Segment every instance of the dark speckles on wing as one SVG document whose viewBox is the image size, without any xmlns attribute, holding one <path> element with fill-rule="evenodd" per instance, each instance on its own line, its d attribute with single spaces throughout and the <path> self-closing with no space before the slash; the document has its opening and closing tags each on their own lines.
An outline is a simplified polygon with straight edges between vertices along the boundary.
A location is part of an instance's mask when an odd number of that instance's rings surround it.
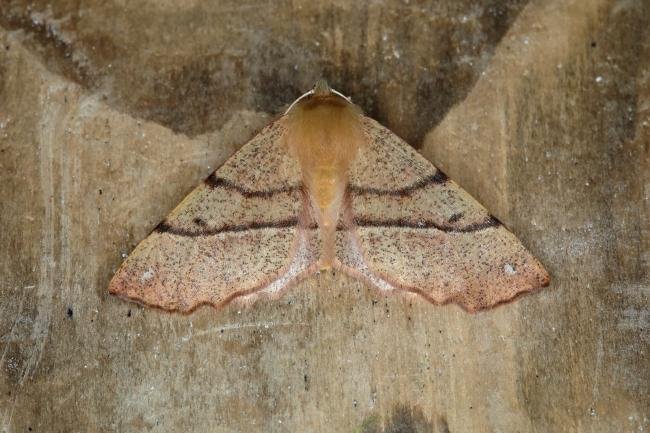
<svg viewBox="0 0 650 433">
<path fill-rule="evenodd" d="M 221 169 L 205 179 L 204 184 L 195 189 L 185 200 L 183 204 L 173 211 L 155 230 L 160 233 L 169 233 L 180 236 L 189 237 L 211 236 L 227 233 L 240 233 L 245 231 L 282 229 L 296 226 L 304 200 L 302 188 L 298 179 L 296 186 L 254 190 L 243 186 L 220 175 Z"/>
<path fill-rule="evenodd" d="M 459 213 L 455 213 L 448 218 L 448 223 L 455 223 L 459 221 L 463 216 L 463 213 L 461 212 L 457 212 Z"/>
<path fill-rule="evenodd" d="M 194 224 L 196 224 L 196 226 L 203 228 L 205 228 L 207 225 L 206 221 L 199 217 L 195 217 L 193 220 Z"/>
<path fill-rule="evenodd" d="M 468 232 L 481 230 L 501 224 L 489 215 L 486 210 L 445 176 L 441 174 L 436 173 L 408 187 L 390 192 L 382 193 L 358 189 L 350 189 L 352 211 L 358 226 L 373 226 L 396 227 L 420 229 L 435 229 L 446 232 Z"/>
<path fill-rule="evenodd" d="M 300 170 L 297 161 L 289 155 L 282 139 L 286 129 L 281 121 L 277 121 L 266 127 L 263 131 L 229 159 L 217 172 L 215 176 L 210 176 L 205 183 L 212 186 L 220 185 L 237 189 L 242 194 L 249 197 L 261 197 L 278 192 L 282 192 L 292 189 L 298 188 L 301 182 Z"/>
<path fill-rule="evenodd" d="M 438 169 L 435 174 L 424 177 L 410 185 L 397 188 L 385 188 L 387 189 L 369 187 L 365 187 L 354 185 L 350 185 L 348 188 L 351 193 L 358 195 L 377 195 L 400 196 L 407 196 L 418 190 L 425 188 L 431 185 L 444 184 L 448 179 L 446 175 L 440 171 Z"/>
<path fill-rule="evenodd" d="M 428 161 L 407 144 L 387 129 L 370 119 L 364 117 L 363 126 L 368 140 L 367 145 L 360 148 L 358 156 L 350 168 L 350 179 L 351 191 L 361 194 L 391 194 L 395 195 L 408 194 L 421 187 L 423 183 L 444 183 L 447 178 Z"/>
<path fill-rule="evenodd" d="M 277 194 L 290 193 L 301 189 L 301 185 L 288 186 L 272 189 L 252 190 L 228 180 L 220 177 L 213 173 L 204 181 L 207 186 L 214 189 L 221 188 L 235 192 L 245 197 L 250 198 L 256 197 L 269 198 Z"/>
</svg>

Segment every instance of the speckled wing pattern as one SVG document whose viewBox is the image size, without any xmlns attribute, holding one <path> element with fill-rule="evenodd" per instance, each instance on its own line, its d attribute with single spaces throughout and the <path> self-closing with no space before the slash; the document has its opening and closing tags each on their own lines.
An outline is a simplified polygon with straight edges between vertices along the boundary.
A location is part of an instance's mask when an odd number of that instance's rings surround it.
<svg viewBox="0 0 650 433">
<path fill-rule="evenodd" d="M 262 293 L 270 295 L 278 294 L 290 284 L 316 270 L 318 246 L 313 237 L 314 230 L 302 230 L 301 226 L 313 225 L 308 213 L 298 165 L 282 146 L 280 138 L 284 129 L 282 122 L 277 121 L 264 129 L 188 195 L 152 233 L 140 243 L 122 265 L 110 283 L 108 292 L 140 303 L 173 311 L 188 312 L 205 303 L 218 307 L 236 298 L 244 299 Z"/>
<path fill-rule="evenodd" d="M 343 216 L 337 239 L 337 254 L 342 271 L 365 280 L 384 291 L 403 290 L 418 294 L 435 304 L 456 303 L 468 311 L 485 309 L 510 300 L 519 294 L 548 285 L 549 276 L 543 267 L 504 226 L 467 193 L 398 137 L 375 121 L 364 117 L 363 125 L 369 144 L 362 150 L 351 167 L 348 190 L 348 204 Z"/>
</svg>

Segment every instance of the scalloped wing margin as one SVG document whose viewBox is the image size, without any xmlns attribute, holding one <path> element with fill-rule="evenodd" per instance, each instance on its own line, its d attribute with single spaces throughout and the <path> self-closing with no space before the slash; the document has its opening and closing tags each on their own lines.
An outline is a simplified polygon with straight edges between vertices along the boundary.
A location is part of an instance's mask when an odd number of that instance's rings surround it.
<svg viewBox="0 0 650 433">
<path fill-rule="evenodd" d="M 277 296 L 293 283 L 315 271 L 319 247 L 308 209 L 308 202 L 301 184 L 299 166 L 287 153 L 281 141 L 283 130 L 282 122 L 277 121 L 265 128 L 186 197 L 150 235 L 142 241 L 123 263 L 109 285 L 109 293 L 140 303 L 172 311 L 190 312 L 199 306 L 207 304 L 220 307 L 237 298 L 250 302 L 261 295 Z"/>
<path fill-rule="evenodd" d="M 341 230 L 338 235 L 338 258 L 342 270 L 371 284 L 383 291 L 405 291 L 418 294 L 434 304 L 456 303 L 469 312 L 490 308 L 513 299 L 520 294 L 546 286 L 549 282 L 549 275 L 539 261 L 532 256 L 515 236 L 466 192 L 394 134 L 371 119 L 364 118 L 364 126 L 369 142 L 351 168 L 351 182 L 348 191 L 348 203 Z"/>
</svg>

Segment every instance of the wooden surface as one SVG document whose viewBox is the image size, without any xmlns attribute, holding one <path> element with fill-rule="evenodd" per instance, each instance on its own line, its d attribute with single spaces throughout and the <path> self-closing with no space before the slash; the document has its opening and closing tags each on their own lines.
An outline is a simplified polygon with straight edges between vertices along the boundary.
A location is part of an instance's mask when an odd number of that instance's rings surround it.
<svg viewBox="0 0 650 433">
<path fill-rule="evenodd" d="M 560 0 L 521 2 L 439 2 L 433 5 L 404 2 L 334 3 L 178 2 L 28 2 L 9 0 L 0 9 L 0 432 L 72 432 L 413 432 L 640 432 L 650 430 L 650 309 L 650 10 L 646 1 Z M 505 222 L 552 273 L 551 287 L 486 313 L 470 315 L 454 306 L 434 307 L 425 302 L 381 296 L 346 276 L 324 273 L 303 283 L 278 301 L 258 303 L 249 308 L 203 309 L 184 317 L 125 303 L 106 294 L 107 283 L 122 259 L 187 192 L 322 73 L 372 115 L 403 136 Z"/>
</svg>

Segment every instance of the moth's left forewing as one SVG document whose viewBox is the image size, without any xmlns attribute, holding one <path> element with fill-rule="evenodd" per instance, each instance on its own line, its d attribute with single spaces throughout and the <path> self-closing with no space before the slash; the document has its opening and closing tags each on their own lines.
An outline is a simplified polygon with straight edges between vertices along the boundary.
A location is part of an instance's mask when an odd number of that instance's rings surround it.
<svg viewBox="0 0 650 433">
<path fill-rule="evenodd" d="M 109 285 L 110 293 L 144 304 L 168 310 L 188 312 L 203 304 L 221 306 L 236 298 L 250 300 L 259 294 L 276 295 L 297 280 L 316 270 L 315 263 L 318 253 L 313 234 L 306 229 L 311 223 L 305 209 L 306 202 L 298 166 L 282 144 L 283 124 L 278 121 L 263 130 L 212 174 L 180 203 L 154 231 L 138 245 L 121 266 Z"/>
<path fill-rule="evenodd" d="M 509 231 L 485 210 L 479 203 L 398 137 L 371 119 L 364 118 L 363 123 L 368 142 L 360 151 L 350 170 L 349 201 L 343 219 L 346 230 L 340 230 L 338 242 L 338 256 L 343 270 L 355 276 L 363 278 L 383 290 L 399 289 L 419 294 L 435 304 L 454 302 L 471 311 L 488 308 L 511 299 L 523 292 L 530 291 L 548 284 L 548 275 L 542 266 Z"/>
</svg>

